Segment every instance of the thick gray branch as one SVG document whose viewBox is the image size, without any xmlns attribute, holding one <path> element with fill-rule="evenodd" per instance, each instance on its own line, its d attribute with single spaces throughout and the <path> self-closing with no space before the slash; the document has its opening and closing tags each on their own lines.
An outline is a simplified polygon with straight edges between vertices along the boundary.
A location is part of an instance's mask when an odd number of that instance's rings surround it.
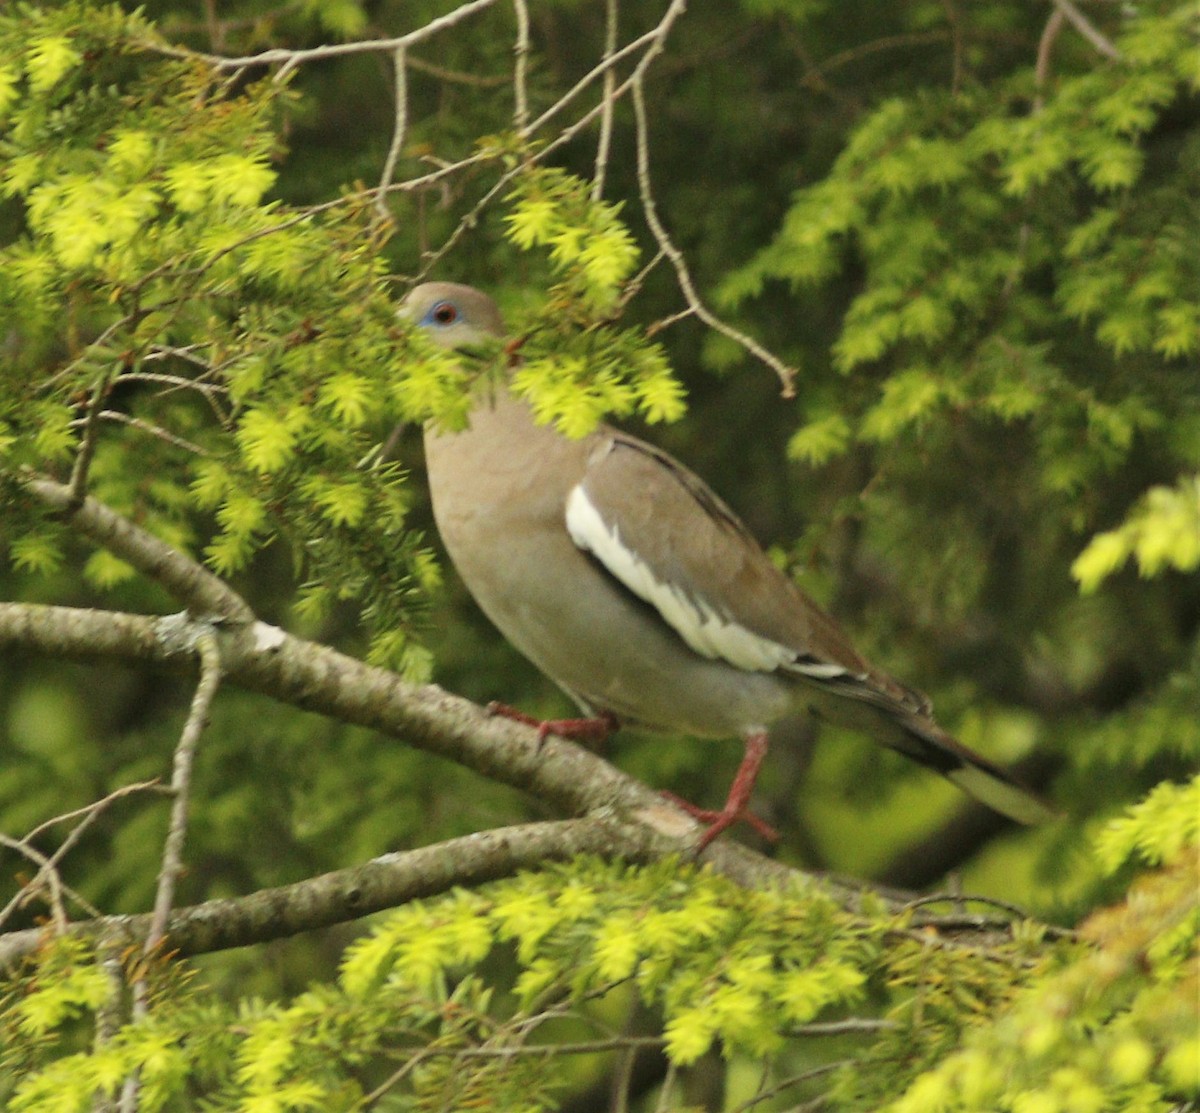
<svg viewBox="0 0 1200 1113">
<path fill-rule="evenodd" d="M 24 482 L 24 489 L 47 506 L 55 510 L 91 540 L 127 562 L 160 585 L 194 615 L 215 617 L 229 621 L 248 622 L 254 617 L 250 606 L 222 580 L 174 548 L 91 497 L 77 499 L 68 486 L 47 478 L 31 477 Z"/>
<path fill-rule="evenodd" d="M 474 885 L 512 875 L 519 870 L 588 853 L 643 862 L 655 857 L 650 830 L 639 825 L 623 825 L 594 819 L 527 824 L 475 834 L 426 847 L 384 855 L 364 864 L 241 897 L 215 900 L 173 911 L 166 920 L 166 947 L 176 954 L 195 955 L 265 942 L 352 920 L 414 900 L 444 893 L 456 885 Z M 152 936 L 152 913 L 127 916 L 113 916 L 72 924 L 70 932 L 117 947 L 142 946 Z M 31 929 L 0 935 L 0 969 L 6 968 L 35 950 L 44 937 L 44 929 Z"/>
<path fill-rule="evenodd" d="M 535 730 L 484 710 L 433 685 L 415 686 L 394 674 L 260 622 L 220 629 L 219 635 L 224 681 L 291 705 L 376 730 L 467 767 L 487 777 L 524 790 L 565 814 L 634 818 L 657 835 L 660 853 L 687 851 L 701 831 L 692 820 L 653 791 L 580 746 L 552 736 L 539 746 Z M 0 653 L 9 648 L 75 658 L 152 663 L 177 668 L 195 668 L 186 622 L 175 616 L 160 618 L 29 604 L 0 604 Z M 747 886 L 794 878 L 794 872 L 727 840 L 709 847 L 703 859 Z"/>
</svg>

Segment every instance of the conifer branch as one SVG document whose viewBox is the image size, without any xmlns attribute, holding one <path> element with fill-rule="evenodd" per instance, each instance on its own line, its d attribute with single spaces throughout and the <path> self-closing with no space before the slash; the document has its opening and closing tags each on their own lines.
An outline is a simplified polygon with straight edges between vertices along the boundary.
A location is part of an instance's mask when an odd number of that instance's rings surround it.
<svg viewBox="0 0 1200 1113">
<path fill-rule="evenodd" d="M 129 563 L 159 585 L 194 614 L 236 622 L 252 621 L 253 613 L 248 603 L 221 579 L 187 556 L 92 497 L 77 500 L 71 487 L 41 476 L 29 476 L 23 482 L 24 489 L 42 503 L 61 514 L 70 524 L 95 543 Z"/>
<path fill-rule="evenodd" d="M 517 871 L 588 854 L 643 862 L 657 856 L 637 826 L 594 818 L 533 823 L 486 831 L 411 850 L 382 855 L 363 864 L 235 898 L 217 899 L 171 911 L 164 920 L 163 939 L 171 952 L 184 957 L 253 945 L 347 922 L 421 898 L 439 895 L 457 886 L 471 886 L 513 875 Z M 77 936 L 104 941 L 106 946 L 146 946 L 154 935 L 154 913 L 107 917 L 72 923 L 66 930 Z M 44 929 L 28 929 L 0 935 L 0 970 L 37 950 L 44 936 Z"/>
</svg>

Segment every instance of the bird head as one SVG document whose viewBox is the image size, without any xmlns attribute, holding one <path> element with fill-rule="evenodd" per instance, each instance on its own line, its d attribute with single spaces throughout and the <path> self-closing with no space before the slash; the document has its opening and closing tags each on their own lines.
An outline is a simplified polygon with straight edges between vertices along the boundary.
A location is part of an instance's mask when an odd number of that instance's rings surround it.
<svg viewBox="0 0 1200 1113">
<path fill-rule="evenodd" d="M 499 310 L 492 298 L 470 286 L 452 283 L 436 282 L 418 285 L 402 300 L 398 314 L 425 329 L 429 337 L 440 346 L 455 349 L 467 348 L 504 337 L 504 323 Z"/>
</svg>

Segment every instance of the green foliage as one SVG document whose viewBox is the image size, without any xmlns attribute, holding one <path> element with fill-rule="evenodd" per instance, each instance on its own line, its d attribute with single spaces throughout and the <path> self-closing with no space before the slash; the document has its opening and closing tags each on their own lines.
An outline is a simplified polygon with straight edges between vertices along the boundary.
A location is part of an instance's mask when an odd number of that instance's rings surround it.
<svg viewBox="0 0 1200 1113">
<path fill-rule="evenodd" d="M 279 113 L 290 97 L 284 85 L 265 79 L 228 93 L 204 63 L 162 57 L 154 30 L 138 16 L 73 3 L 59 8 L 9 13 L 0 24 L 0 58 L 12 80 L 2 143 L 5 194 L 21 203 L 25 226 L 2 248 L 0 329 L 17 358 L 6 362 L 4 468 L 49 470 L 75 456 L 81 427 L 94 442 L 90 492 L 185 551 L 200 549 L 217 572 L 242 572 L 265 544 L 283 537 L 303 578 L 316 585 L 305 598 L 312 615 L 338 600 L 356 600 L 375 631 L 372 657 L 427 676 L 429 655 L 410 636 L 413 615 L 433 580 L 427 556 L 407 520 L 411 501 L 398 468 L 359 466 L 390 425 L 460 407 L 461 369 L 442 353 L 411 349 L 398 325 L 371 230 L 373 213 L 354 198 L 320 214 L 291 209 L 268 197 L 276 178 Z M 15 567 L 43 575 L 62 561 L 62 533 L 8 495 L 6 513 L 20 516 L 24 530 L 7 548 Z M 84 566 L 94 586 L 108 590 L 128 578 L 126 567 L 100 557 Z"/>
<path fill-rule="evenodd" d="M 1096 853 L 1104 869 L 1111 873 L 1131 859 L 1154 866 L 1174 863 L 1181 860 L 1187 850 L 1200 845 L 1200 775 L 1185 786 L 1166 782 L 1160 785 L 1144 800 L 1130 809 L 1125 817 L 1111 822 L 1096 840 Z"/>
<path fill-rule="evenodd" d="M 510 200 L 514 209 L 506 219 L 509 240 L 524 250 L 547 247 L 550 269 L 559 280 L 549 289 L 546 304 L 522 342 L 522 365 L 513 377 L 514 388 L 529 398 L 539 421 L 555 421 L 567 436 L 584 437 L 607 413 L 621 417 L 637 413 L 651 424 L 678 419 L 684 412 L 683 389 L 673 374 L 662 346 L 648 343 L 638 331 L 604 328 L 609 315 L 619 311 L 621 294 L 641 254 L 620 220 L 618 207 L 590 197 L 588 182 L 557 169 L 534 169 L 519 176 Z"/>
<path fill-rule="evenodd" d="M 1163 785 L 1098 837 L 1095 851 L 1110 870 L 1132 855 L 1162 868 L 1138 880 L 1121 904 L 1095 913 L 1079 929 L 1087 948 L 1065 955 L 1060 968 L 1017 993 L 1009 1010 L 994 1023 L 967 1033 L 961 1048 L 919 1079 L 888 1109 L 894 1113 L 1129 1113 L 1163 1113 L 1200 1097 L 1200 826 L 1200 778 L 1185 786 Z"/>
<path fill-rule="evenodd" d="M 640 254 L 627 228 L 619 221 L 619 207 L 590 197 L 588 182 L 557 169 L 534 168 L 520 175 L 509 199 L 513 209 L 505 221 L 510 239 L 523 250 L 546 247 L 552 267 L 561 277 L 561 297 L 591 314 L 603 314 L 615 309 L 624 283 L 630 277 Z"/>
<path fill-rule="evenodd" d="M 29 1037 L 36 1041 L 56 1030 L 65 1028 L 83 1013 L 96 1013 L 106 1000 L 110 991 L 109 982 L 100 967 L 93 963 L 87 946 L 79 941 L 65 940 L 50 951 L 41 966 L 41 979 L 33 992 L 22 995 L 14 993 L 9 999 L 3 1027 L 15 1035 Z"/>
<path fill-rule="evenodd" d="M 1103 580 L 1121 568 L 1131 557 L 1135 558 L 1141 575 L 1150 577 L 1169 567 L 1188 573 L 1200 566 L 1200 475 L 1181 480 L 1176 488 L 1154 487 L 1147 492 L 1125 522 L 1118 528 L 1094 536 L 1072 566 L 1072 574 L 1086 593 L 1095 590 Z"/>
<path fill-rule="evenodd" d="M 152 27 L 111 7 L 83 26 L 84 4 L 8 16 L 0 27 L 0 59 L 8 59 L 11 99 L 3 140 L 5 194 L 22 202 L 25 228 L 2 249 L 3 331 L 18 354 L 3 385 L 15 401 L 0 448 L 5 468 L 47 470 L 76 456 L 80 429 L 95 442 L 90 489 L 98 499 L 187 551 L 198 550 L 222 576 L 244 572 L 265 545 L 283 538 L 304 583 L 303 614 L 318 618 L 337 601 L 356 601 L 373 632 L 370 658 L 427 677 L 429 656 L 411 636 L 413 620 L 435 579 L 418 534 L 407 523 L 412 500 L 398 467 L 363 467 L 383 433 L 398 421 L 462 420 L 467 376 L 457 359 L 406 336 L 396 320 L 378 248 L 376 213 L 361 194 L 311 213 L 272 201 L 279 117 L 291 99 L 284 84 L 266 78 L 224 91 L 205 63 L 161 57 Z M 589 329 L 568 339 L 556 328 L 531 350 L 520 384 L 571 433 L 587 431 L 604 413 L 641 411 L 651 422 L 680 416 L 683 396 L 661 349 L 628 332 Z M 533 170 L 517 179 L 509 234 L 522 247 L 545 246 L 561 279 L 551 313 L 567 299 L 589 315 L 610 311 L 639 254 L 613 206 L 588 198 L 585 183 L 561 172 Z M 44 575 L 62 561 L 59 533 L 12 500 L 26 527 L 8 551 L 15 568 Z M 127 579 L 127 568 L 99 558 L 84 566 L 95 588 L 109 589 Z M 56 348 L 51 370 L 30 372 Z"/>
<path fill-rule="evenodd" d="M 962 1024 L 973 1027 L 1037 971 L 1038 936 L 1015 931 L 1007 943 L 985 949 L 947 940 L 869 904 L 853 915 L 814 885 L 785 892 L 751 892 L 672 860 L 644 869 L 582 860 L 404 908 L 346 950 L 337 985 L 312 989 L 283 1004 L 244 1006 L 235 1024 L 195 986 L 161 1002 L 153 1012 L 90 1050 L 64 1054 L 48 1040 L 29 1055 L 9 1108 L 29 1113 L 56 1108 L 85 1108 L 92 1097 L 112 1092 L 135 1066 L 158 1088 L 151 1109 L 199 1092 L 232 1110 L 359 1109 L 367 1090 L 408 1092 L 415 1109 L 465 1108 L 484 1097 L 498 1109 L 553 1108 L 553 1092 L 572 1077 L 552 1053 L 555 1047 L 606 1032 L 631 993 L 660 1016 L 663 1047 L 680 1067 L 694 1062 L 716 1043 L 728 1059 L 777 1057 L 784 1078 L 791 1045 L 812 1020 L 861 1010 L 867 1072 L 830 1062 L 845 1108 L 866 1109 L 958 1037 Z M 77 944 L 50 945 L 23 978 L 0 1024 L 17 1022 L 42 1006 L 41 976 L 51 963 L 80 962 Z M 39 1032 L 60 1037 L 66 1015 L 61 1006 Z M 495 983 L 506 954 L 515 963 L 505 990 Z M 97 968 L 87 965 L 102 995 L 107 983 Z M 101 1002 L 76 995 L 73 1008 Z"/>
<path fill-rule="evenodd" d="M 1115 43 L 1122 60 L 1037 85 L 1026 70 L 995 86 L 890 99 L 874 109 L 857 128 L 825 178 L 796 194 L 774 241 L 723 283 L 724 298 L 732 303 L 760 293 L 771 278 L 798 286 L 830 281 L 855 254 L 866 273 L 833 347 L 833 366 L 844 375 L 874 376 L 875 397 L 857 391 L 856 414 L 844 406 L 830 425 L 818 400 L 793 445 L 794 456 L 820 464 L 862 442 L 892 444 L 901 453 L 935 421 L 968 420 L 982 432 L 993 420 L 1028 423 L 1039 446 L 1034 479 L 1051 496 L 1071 498 L 1130 459 L 1141 438 L 1200 406 L 1200 399 L 1180 363 L 1200 347 L 1200 277 L 1194 245 L 1200 202 L 1195 186 L 1200 147 L 1192 134 L 1162 153 L 1152 136 L 1174 104 L 1200 87 L 1194 44 L 1200 17 L 1192 3 L 1148 5 L 1125 21 Z M 1185 480 L 1179 493 L 1148 492 L 1144 509 L 1124 529 L 1096 537 L 1073 571 L 1087 591 L 1134 553 L 1147 575 L 1165 566 L 1195 568 L 1197 528 Z M 1070 365 L 1084 340 L 1093 374 L 1074 371 Z M 1193 463 L 1190 449 L 1179 452 L 1179 465 Z M 1177 160 L 1178 173 L 1163 174 L 1167 160 Z"/>
</svg>

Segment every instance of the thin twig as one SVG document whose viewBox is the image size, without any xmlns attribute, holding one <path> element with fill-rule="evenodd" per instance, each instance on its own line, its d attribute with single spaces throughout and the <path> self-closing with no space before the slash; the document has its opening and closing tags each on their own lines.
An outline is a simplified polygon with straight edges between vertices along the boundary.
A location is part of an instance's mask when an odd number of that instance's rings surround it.
<svg viewBox="0 0 1200 1113">
<path fill-rule="evenodd" d="M 595 81 L 628 57 L 644 47 L 648 47 L 647 54 L 655 55 L 662 50 L 661 44 L 674 22 L 682 14 L 686 0 L 674 0 L 656 27 L 642 34 L 601 62 L 577 81 L 574 85 L 521 132 L 522 138 L 527 138 L 537 133 Z M 603 101 L 582 118 L 588 123 L 603 111 Z M 618 98 L 629 85 L 631 79 L 627 79 L 613 94 Z"/>
<path fill-rule="evenodd" d="M 663 39 L 685 7 L 684 0 L 674 0 L 658 25 L 613 53 L 581 78 L 553 104 L 518 131 L 522 139 L 530 138 L 557 116 L 597 79 L 634 53 L 648 46 L 659 52 Z M 255 240 L 290 227 L 337 208 L 360 203 L 364 198 L 363 190 L 307 207 L 276 225 L 258 230 L 220 250 L 188 274 L 201 275 L 222 257 Z M 497 152 L 481 151 L 454 162 L 440 165 L 426 175 L 388 184 L 386 193 L 411 193 L 423 191 L 467 169 L 500 160 L 502 156 Z M 628 78 L 604 97 L 602 101 L 560 132 L 553 140 L 531 157 L 530 161 L 541 161 L 570 141 L 604 112 L 606 104 L 618 100 L 630 88 L 633 78 Z M 463 220 L 439 250 L 426 258 L 421 275 L 442 258 L 472 225 L 479 213 L 520 171 L 508 171 Z M 269 51 L 248 59 L 223 59 L 205 57 L 212 65 L 222 61 L 225 65 L 280 61 L 286 56 L 295 64 L 323 54 L 325 47 L 308 51 Z M 395 50 L 398 45 L 407 45 L 415 40 L 406 35 L 405 39 L 342 45 L 351 47 Z M 165 264 L 145 277 L 146 281 L 159 277 L 170 269 Z M 379 187 L 372 187 L 369 194 L 378 197 Z"/>
<path fill-rule="evenodd" d="M 274 80 L 281 81 L 298 66 L 308 62 L 366 53 L 390 53 L 401 47 L 408 47 L 424 41 L 461 22 L 465 19 L 493 5 L 498 0 L 471 0 L 456 9 L 405 35 L 393 38 L 328 44 L 312 48 L 293 50 L 279 48 L 263 51 L 257 54 L 231 57 L 200 53 L 172 46 L 148 42 L 143 44 L 147 50 L 173 57 L 198 59 L 211 65 L 219 71 L 238 70 L 248 67 L 282 64 Z"/>
<path fill-rule="evenodd" d="M 101 351 L 120 330 L 132 323 L 135 317 L 131 314 L 126 314 L 108 325 L 101 334 L 93 340 L 69 363 L 42 383 L 40 389 L 49 390 L 68 378 L 86 362 L 89 353 Z"/>
<path fill-rule="evenodd" d="M 308 221 L 317 213 L 345 204 L 351 198 L 341 197 L 334 200 L 300 210 L 278 224 L 259 229 L 215 251 L 199 265 L 182 270 L 173 270 L 176 260 L 169 259 L 140 277 L 132 289 L 136 292 L 142 290 L 150 283 L 163 277 L 178 280 L 203 277 L 216 263 L 229 254 L 260 239 Z M 363 193 L 352 195 L 355 201 L 362 200 Z M 150 309 L 159 309 L 163 306 L 154 306 Z"/>
<path fill-rule="evenodd" d="M 611 146 L 615 106 L 615 72 L 609 65 L 604 71 L 602 100 L 603 108 L 593 178 L 592 199 L 598 201 L 603 195 L 605 181 Z M 618 0 L 606 0 L 606 26 L 603 62 L 607 64 L 614 56 L 618 34 Z"/>
<path fill-rule="evenodd" d="M 428 1045 L 418 1050 L 404 1061 L 400 1067 L 374 1089 L 359 1099 L 356 1108 L 361 1109 L 368 1109 L 388 1094 L 414 1070 L 422 1063 L 433 1056 L 436 1050 L 435 1045 Z"/>
<path fill-rule="evenodd" d="M 694 315 L 696 311 L 695 306 L 689 305 L 682 309 L 650 323 L 645 330 L 646 337 L 651 338 L 658 333 Z"/>
<path fill-rule="evenodd" d="M 376 199 L 376 208 L 382 218 L 387 219 L 390 215 L 386 203 L 387 194 L 392 182 L 407 130 L 408 105 L 407 92 L 407 70 L 406 47 L 400 46 L 394 51 L 393 58 L 395 93 L 393 134 L 378 188 Z"/>
<path fill-rule="evenodd" d="M 446 82 L 454 83 L 476 88 L 497 88 L 508 83 L 509 79 L 507 75 L 487 76 L 463 72 L 433 63 L 411 54 L 408 58 L 408 65 L 412 68 Z"/>
<path fill-rule="evenodd" d="M 161 362 L 170 359 L 179 359 L 203 370 L 207 375 L 216 373 L 217 369 L 196 352 L 210 345 L 198 343 L 181 347 L 162 345 L 152 346 L 140 359 L 141 363 Z M 163 375 L 161 380 L 205 390 L 226 392 L 226 388 L 214 383 L 205 383 L 176 376 Z M 127 381 L 137 375 L 146 375 L 146 381 L 155 381 L 150 373 L 128 372 L 122 375 L 122 380 Z"/>
<path fill-rule="evenodd" d="M 640 292 L 644 283 L 650 274 L 666 256 L 660 247 L 650 261 L 631 279 L 626 283 L 617 302 L 616 313 L 618 317 L 624 309 Z"/>
<path fill-rule="evenodd" d="M 826 75 L 833 71 L 853 64 L 876 53 L 942 42 L 952 37 L 947 31 L 937 30 L 903 33 L 870 40 L 834 54 L 820 61 L 812 60 L 805 51 L 800 55 L 806 70 L 799 80 L 803 83 L 833 94 L 835 90 L 827 82 Z M 789 29 L 786 37 L 789 43 L 799 52 L 803 45 Z"/>
<path fill-rule="evenodd" d="M 1048 81 L 1053 50 L 1067 18 L 1061 7 L 1055 7 L 1047 21 L 1039 40 L 1035 68 L 1035 82 L 1036 92 L 1034 106 L 1035 113 L 1044 106 L 1044 90 Z"/>
<path fill-rule="evenodd" d="M 186 838 L 190 800 L 191 776 L 195 753 L 221 679 L 221 657 L 218 637 L 210 625 L 195 636 L 195 646 L 200 665 L 200 675 L 187 718 L 174 754 L 171 788 L 173 799 L 167 835 L 165 840 L 151 919 L 142 950 L 144 959 L 150 959 L 163 943 L 174 900 L 176 885 L 183 871 L 183 850 Z M 148 974 L 142 971 L 131 986 L 132 1004 L 131 1017 L 135 1022 L 149 1014 Z M 125 1079 L 120 1104 L 121 1113 L 136 1113 L 140 1083 L 140 1074 L 136 1070 Z M 143 964 L 141 970 L 146 971 L 148 964 Z"/>
<path fill-rule="evenodd" d="M 851 1060 L 842 1060 L 835 1062 L 821 1065 L 785 1078 L 769 1089 L 759 1091 L 753 1097 L 736 1107 L 731 1113 L 743 1113 L 789 1089 L 828 1074 L 844 1066 L 852 1065 Z"/>
<path fill-rule="evenodd" d="M 122 424 L 146 433 L 160 440 L 199 456 L 210 456 L 209 452 L 196 444 L 146 420 L 117 411 L 100 411 L 96 416 L 97 420 Z M 85 425 L 87 421 L 81 418 L 69 423 L 69 427 L 75 428 Z"/>
<path fill-rule="evenodd" d="M 628 1113 L 630 1094 L 632 1083 L 633 1073 L 637 1058 L 637 1047 L 630 1047 L 617 1063 L 610 1086 L 613 1113 Z"/>
<path fill-rule="evenodd" d="M 492 1058 L 515 1057 L 523 1055 L 554 1053 L 571 1054 L 591 1054 L 642 1048 L 662 1049 L 666 1044 L 666 1037 L 650 1037 L 617 1036 L 601 1040 L 498 1047 L 482 1046 L 452 1049 L 432 1049 L 433 1056 L 450 1054 L 464 1058 Z"/>
<path fill-rule="evenodd" d="M 155 779 L 120 787 L 99 800 L 45 821 L 29 832 L 19 841 L 0 834 L 0 843 L 26 855 L 40 865 L 39 873 L 0 910 L 0 926 L 4 923 L 15 909 L 28 902 L 45 876 L 52 888 L 63 891 L 90 916 L 99 916 L 100 912 L 88 901 L 61 882 L 57 874 L 57 866 L 77 844 L 87 830 L 111 804 L 125 796 L 157 787 L 159 782 Z M 33 841 L 53 826 L 79 817 L 83 818 L 49 857 L 44 856 L 32 846 Z"/>
<path fill-rule="evenodd" d="M 421 267 L 414 277 L 414 282 L 421 282 L 430 272 L 454 247 L 463 236 L 477 225 L 478 220 L 484 209 L 518 176 L 526 169 L 525 165 L 519 165 L 506 171 L 460 220 L 455 228 L 436 250 L 423 254 Z"/>
<path fill-rule="evenodd" d="M 785 1112 L 787 1113 L 818 1113 L 829 1106 L 831 1099 L 830 1095 L 826 1094 L 820 1094 L 815 1097 L 807 1101 L 800 1105 L 794 1106 Z"/>
<path fill-rule="evenodd" d="M 1049 78 L 1054 48 L 1066 22 L 1066 16 L 1061 6 L 1056 6 L 1049 16 L 1039 39 L 1034 72 L 1035 84 L 1032 111 L 1035 116 L 1042 111 L 1045 105 L 1045 91 Z M 1027 219 L 1022 221 L 1017 230 L 1016 247 L 1013 263 L 1005 279 L 1003 290 L 1005 297 L 1010 296 L 1016 288 L 1025 268 L 1032 232 L 1031 222 Z"/>
<path fill-rule="evenodd" d="M 893 1030 L 898 1027 L 896 1022 L 879 1018 L 857 1018 L 854 1017 L 836 1021 L 807 1023 L 795 1026 L 791 1030 L 794 1034 L 802 1036 L 837 1036 L 849 1034 L 859 1034 Z"/>
<path fill-rule="evenodd" d="M 655 1107 L 655 1113 L 666 1113 L 671 1107 L 671 1097 L 678 1071 L 676 1064 L 672 1060 L 668 1060 L 666 1072 L 662 1084 L 659 1097 Z"/>
<path fill-rule="evenodd" d="M 513 73 L 514 95 L 514 127 L 519 133 L 525 130 L 529 117 L 527 75 L 530 50 L 530 21 L 526 0 L 513 0 L 514 11 L 517 25 L 517 34 L 514 46 L 514 66 Z"/>
<path fill-rule="evenodd" d="M 481 213 L 504 188 L 530 165 L 543 161 L 556 150 L 570 141 L 605 111 L 606 106 L 618 99 L 631 87 L 632 76 L 609 93 L 607 89 L 601 102 L 559 132 L 555 138 L 537 151 L 529 154 L 524 164 L 509 168 L 460 221 L 452 232 L 435 252 L 423 254 L 421 267 L 413 281 L 421 281 L 476 223 Z M 610 72 L 617 63 L 643 47 L 648 47 L 647 56 L 660 51 L 662 41 L 685 6 L 685 0 L 675 0 L 657 26 L 603 60 L 537 118 L 520 130 L 520 138 L 527 139 L 534 135 L 567 106 L 599 76 Z M 493 156 L 479 155 L 442 168 L 422 179 L 394 185 L 392 189 L 407 189 L 427 185 L 474 162 L 482 161 Z M 638 65 L 646 61 L 645 55 Z"/>
<path fill-rule="evenodd" d="M 1071 0 L 1054 0 L 1055 7 L 1062 12 L 1075 29 L 1101 54 L 1112 60 L 1122 59 L 1122 53 L 1114 44 L 1095 27 Z"/>
<path fill-rule="evenodd" d="M 1002 910 L 1021 920 L 1030 919 L 1029 913 L 1018 905 L 995 898 L 983 896 L 969 896 L 958 893 L 949 893 L 941 892 L 922 896 L 906 903 L 901 911 L 910 911 L 933 904 L 948 903 L 962 907 L 969 903 L 982 904 Z"/>
<path fill-rule="evenodd" d="M 155 397 L 164 397 L 177 391 L 190 390 L 200 394 L 221 426 L 226 427 L 231 417 L 221 406 L 221 402 L 228 394 L 228 388 L 220 383 L 203 381 L 203 377 L 198 379 L 152 372 L 135 371 L 122 374 L 122 383 L 139 382 L 161 385 L 166 388 L 156 393 Z M 218 365 L 210 365 L 199 359 L 192 360 L 196 365 L 205 368 L 205 375 L 217 375 L 237 360 L 231 358 Z M 167 357 L 166 353 L 151 352 L 142 359 L 142 364 Z"/>
<path fill-rule="evenodd" d="M 773 370 L 781 380 L 783 397 L 794 397 L 795 369 L 785 364 L 751 337 L 716 317 L 700 300 L 683 254 L 673 242 L 659 218 L 650 180 L 648 137 L 648 123 L 644 93 L 644 65 L 652 54 L 653 47 L 642 60 L 632 80 L 632 96 L 636 127 L 637 175 L 643 211 L 648 225 L 656 241 L 675 269 L 677 281 L 691 311 L 709 327 L 733 340 Z"/>
<path fill-rule="evenodd" d="M 89 823 L 113 803 L 129 795 L 161 788 L 161 782 L 157 777 L 145 781 L 128 784 L 115 789 L 104 797 L 91 803 L 44 821 L 26 835 L 23 841 L 30 841 L 38 837 L 54 826 L 84 816 Z"/>
<path fill-rule="evenodd" d="M 70 505 L 78 506 L 86 496 L 89 471 L 98 440 L 99 415 L 112 379 L 112 368 L 108 367 L 100 375 L 93 388 L 86 415 L 82 422 L 82 433 L 68 484 Z"/>
<path fill-rule="evenodd" d="M 37 865 L 39 869 L 33 880 L 19 890 L 0 913 L 0 924 L 17 907 L 28 901 L 41 886 L 43 880 L 49 890 L 49 904 L 57 931 L 61 933 L 65 931 L 69 922 L 62 900 L 62 884 L 60 876 L 49 858 L 34 847 L 0 832 L 0 845 L 16 851 Z"/>
<path fill-rule="evenodd" d="M 170 788 L 174 796 L 167 837 L 165 841 L 152 918 L 143 951 L 148 956 L 157 949 L 165 936 L 166 926 L 174 900 L 176 883 L 183 870 L 183 848 L 185 843 L 190 799 L 191 773 L 197 745 L 208 720 L 210 709 L 221 679 L 221 656 L 216 632 L 210 628 L 201 631 L 196 638 L 196 649 L 200 666 L 200 676 L 175 754 Z"/>
<path fill-rule="evenodd" d="M 571 1015 L 577 1006 L 602 999 L 630 981 L 631 976 L 594 985 L 581 995 L 573 997 L 569 995 L 568 987 L 559 981 L 546 988 L 540 997 L 536 998 L 530 1007 L 539 1009 L 535 1013 L 522 1019 L 515 1029 L 522 1041 L 544 1024 Z M 621 1039 L 621 1034 L 597 1016 L 581 1015 L 578 1019 L 607 1034 L 608 1039 Z M 541 1001 L 550 999 L 556 996 L 563 998 L 554 1004 L 542 1008 Z"/>
<path fill-rule="evenodd" d="M 124 1008 L 125 975 L 120 946 L 102 941 L 97 948 L 98 966 L 105 979 L 106 989 L 105 997 L 96 1011 L 93 1041 L 93 1054 L 100 1052 L 118 1032 L 123 1024 Z M 104 1093 L 93 1097 L 92 1113 L 112 1113 L 117 1107 L 110 1094 Z"/>
</svg>

